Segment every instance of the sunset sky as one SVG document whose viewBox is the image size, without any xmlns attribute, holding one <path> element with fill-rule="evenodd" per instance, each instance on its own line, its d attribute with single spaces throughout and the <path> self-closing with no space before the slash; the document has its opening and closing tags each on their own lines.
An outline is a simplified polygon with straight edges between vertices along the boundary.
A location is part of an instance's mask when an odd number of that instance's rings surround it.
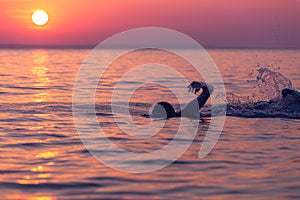
<svg viewBox="0 0 300 200">
<path fill-rule="evenodd" d="M 95 45 L 110 36 L 119 32 L 134 28 L 149 26 L 170 28 L 186 34 L 195 39 L 203 45 L 210 47 L 244 47 L 285 48 L 300 48 L 300 0 L 294 0 L 0 0 L 1 13 L 0 18 L 0 44 L 50 45 L 72 46 L 81 45 Z M 30 17 L 36 9 L 44 9 L 49 14 L 49 21 L 45 26 L 39 27 L 33 24 Z"/>
</svg>

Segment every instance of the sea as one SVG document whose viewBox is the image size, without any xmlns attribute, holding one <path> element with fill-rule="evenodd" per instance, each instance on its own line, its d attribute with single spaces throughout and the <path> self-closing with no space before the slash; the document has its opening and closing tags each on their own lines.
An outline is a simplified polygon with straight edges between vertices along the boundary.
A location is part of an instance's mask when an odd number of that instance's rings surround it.
<svg viewBox="0 0 300 200">
<path fill-rule="evenodd" d="M 187 83 L 194 81 L 203 81 L 203 76 L 191 68 L 188 61 L 177 56 L 172 53 L 154 49 L 137 50 L 118 57 L 108 66 L 97 66 L 97 60 L 87 59 L 92 49 L 1 49 L 0 57 L 0 199 L 50 200 L 59 199 L 216 199 L 300 199 L 300 113 L 299 104 L 291 102 L 282 104 L 281 91 L 286 87 L 300 92 L 300 50 L 294 49 L 207 49 L 208 53 L 218 70 L 225 88 L 226 113 L 211 115 L 212 99 L 201 110 L 201 120 L 186 119 L 198 128 L 192 132 L 189 126 L 183 125 L 177 140 L 178 148 L 187 144 L 186 134 L 193 139 L 184 152 L 173 159 L 170 152 L 166 155 L 161 152 L 162 159 L 149 159 L 147 153 L 157 151 L 170 144 L 177 133 L 182 119 L 157 120 L 147 117 L 156 102 L 163 101 L 171 102 L 176 111 L 198 95 L 188 92 Z M 76 82 L 83 87 L 89 77 L 82 77 L 78 83 L 79 70 L 86 66 L 93 66 L 95 70 L 93 76 L 100 76 L 94 90 L 94 110 L 87 109 L 80 119 L 74 112 L 74 88 Z M 204 157 L 199 157 L 199 152 L 210 129 L 214 129 L 212 121 L 221 118 L 225 120 L 212 149 Z M 168 73 L 163 70 L 156 70 L 157 63 L 170 67 L 183 76 L 186 81 L 180 82 L 175 73 Z M 130 152 L 123 162 L 124 157 L 113 153 L 108 144 L 113 144 L 119 148 Z M 96 128 L 99 132 L 90 133 L 77 126 L 79 121 Z M 99 52 L 99 60 L 117 52 L 113 49 L 109 49 Z M 192 49 L 185 49 L 191 56 L 198 57 L 197 52 Z M 145 157 L 133 158 L 139 153 L 144 153 Z M 149 82 L 145 77 L 150 76 L 156 81 Z M 145 66 L 131 73 L 134 68 L 141 65 Z M 93 143 L 91 148 L 84 138 Z M 216 84 L 214 92 L 219 90 Z M 113 161 L 119 161 L 116 167 Z M 143 171 L 143 166 L 150 170 Z M 173 148 L 175 155 L 177 146 Z M 90 119 L 96 120 L 90 124 Z M 117 98 L 112 98 L 115 93 Z"/>
</svg>

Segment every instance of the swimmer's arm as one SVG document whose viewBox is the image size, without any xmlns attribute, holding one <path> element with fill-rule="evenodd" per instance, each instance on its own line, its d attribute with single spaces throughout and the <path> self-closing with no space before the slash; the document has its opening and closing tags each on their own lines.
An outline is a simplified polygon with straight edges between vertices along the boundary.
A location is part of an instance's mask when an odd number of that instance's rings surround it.
<svg viewBox="0 0 300 200">
<path fill-rule="evenodd" d="M 196 98 L 187 104 L 183 110 L 179 112 L 182 114 L 193 115 L 199 115 L 199 111 L 205 104 L 210 96 L 210 90 L 212 91 L 212 87 L 210 87 L 211 89 L 208 89 L 208 85 L 206 83 L 202 82 L 195 82 L 195 81 L 191 83 L 188 88 L 189 88 L 189 92 L 195 93 L 195 94 L 202 89 L 202 93 Z"/>
</svg>

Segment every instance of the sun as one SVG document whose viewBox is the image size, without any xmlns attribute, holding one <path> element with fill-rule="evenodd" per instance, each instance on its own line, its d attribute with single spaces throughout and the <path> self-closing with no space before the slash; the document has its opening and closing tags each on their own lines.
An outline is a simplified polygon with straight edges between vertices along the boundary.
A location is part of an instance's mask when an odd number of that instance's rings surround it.
<svg viewBox="0 0 300 200">
<path fill-rule="evenodd" d="M 43 10 L 36 10 L 32 15 L 32 20 L 35 25 L 41 26 L 45 25 L 48 21 L 48 14 Z"/>
</svg>

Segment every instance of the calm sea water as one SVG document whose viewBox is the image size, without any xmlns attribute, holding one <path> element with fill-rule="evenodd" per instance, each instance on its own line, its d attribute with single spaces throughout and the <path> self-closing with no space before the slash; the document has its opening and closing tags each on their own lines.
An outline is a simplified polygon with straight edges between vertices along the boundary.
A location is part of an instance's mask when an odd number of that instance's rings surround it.
<svg viewBox="0 0 300 200">
<path fill-rule="evenodd" d="M 300 199 L 300 120 L 288 118 L 231 117 L 227 116 L 222 134 L 212 152 L 202 160 L 197 156 L 205 134 L 210 122 L 200 122 L 199 129 L 191 146 L 179 159 L 167 167 L 154 172 L 142 174 L 133 174 L 117 171 L 106 166 L 93 157 L 82 143 L 75 128 L 72 113 L 72 90 L 78 69 L 90 50 L 0 50 L 0 158 L 0 190 L 2 199 L 101 199 L 165 199 L 169 198 L 204 199 Z M 291 80 L 295 89 L 300 90 L 300 50 L 209 50 L 223 77 L 227 92 L 242 96 L 253 96 L 253 88 L 255 90 L 257 69 L 265 67 L 282 74 Z M 120 133 L 114 122 L 109 107 L 112 84 L 117 82 L 120 74 L 139 64 L 153 62 L 170 64 L 182 71 L 189 80 L 199 80 L 198 75 L 185 69 L 186 63 L 174 56 L 157 51 L 150 50 L 134 53 L 127 57 L 118 59 L 104 75 L 96 93 L 96 108 L 99 122 L 107 132 L 107 136 L 121 147 L 131 151 L 154 150 L 168 143 L 173 138 L 179 118 L 170 119 L 158 138 L 146 142 L 132 141 Z M 132 106 L 131 110 L 134 122 L 140 125 L 148 124 L 150 119 L 141 117 L 141 115 L 147 113 L 152 104 L 161 100 L 177 103 L 172 92 L 167 89 L 156 85 L 146 84 L 133 93 L 130 100 Z M 127 81 L 119 91 L 125 94 L 131 92 L 134 82 Z M 133 134 L 142 135 L 144 130 L 140 129 Z M 169 79 L 170 83 L 179 84 L 173 79 Z M 192 98 L 187 94 L 186 100 Z"/>
</svg>

